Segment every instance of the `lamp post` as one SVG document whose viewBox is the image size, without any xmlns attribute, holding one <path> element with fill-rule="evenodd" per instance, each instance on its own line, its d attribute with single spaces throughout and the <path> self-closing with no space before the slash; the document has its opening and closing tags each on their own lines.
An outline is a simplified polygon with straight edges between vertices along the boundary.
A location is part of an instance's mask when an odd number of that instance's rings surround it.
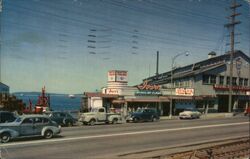
<svg viewBox="0 0 250 159">
<path fill-rule="evenodd" d="M 173 57 L 172 56 L 171 69 L 171 89 L 170 93 L 171 97 L 170 104 L 170 111 L 169 118 L 172 118 L 172 114 L 173 100 L 172 95 L 173 95 L 172 91 L 173 93 L 173 73 L 174 67 L 173 69 L 174 62 L 176 58 L 182 55 L 188 56 L 189 54 L 189 52 L 187 51 L 180 53 L 176 55 Z"/>
</svg>

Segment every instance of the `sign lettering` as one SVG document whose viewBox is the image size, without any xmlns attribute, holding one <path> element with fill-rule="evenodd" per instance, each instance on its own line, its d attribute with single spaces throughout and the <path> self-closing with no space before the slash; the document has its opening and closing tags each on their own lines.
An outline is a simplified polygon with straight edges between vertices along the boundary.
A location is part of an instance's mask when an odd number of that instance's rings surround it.
<svg viewBox="0 0 250 159">
<path fill-rule="evenodd" d="M 137 85 L 137 88 L 140 90 L 160 90 L 160 85 L 151 85 L 147 83 L 149 82 L 145 81 L 144 81 L 142 85 Z"/>
</svg>

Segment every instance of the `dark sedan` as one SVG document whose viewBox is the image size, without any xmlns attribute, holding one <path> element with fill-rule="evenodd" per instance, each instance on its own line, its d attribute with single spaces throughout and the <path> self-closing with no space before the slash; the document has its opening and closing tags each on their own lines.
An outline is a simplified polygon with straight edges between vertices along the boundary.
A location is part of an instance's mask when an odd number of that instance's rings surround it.
<svg viewBox="0 0 250 159">
<path fill-rule="evenodd" d="M 45 113 L 50 116 L 49 117 L 49 118 L 54 121 L 58 123 L 59 125 L 66 126 L 73 126 L 75 123 L 76 125 L 77 119 L 73 118 L 71 114 L 67 112 L 53 111 L 54 112 Z"/>
<path fill-rule="evenodd" d="M 129 122 L 134 122 L 147 121 L 151 121 L 153 122 L 159 120 L 159 118 L 160 118 L 158 113 L 156 109 L 152 109 L 148 108 L 147 109 L 143 109 L 137 110 L 138 111 L 132 113 L 127 117 L 126 121 Z"/>
</svg>

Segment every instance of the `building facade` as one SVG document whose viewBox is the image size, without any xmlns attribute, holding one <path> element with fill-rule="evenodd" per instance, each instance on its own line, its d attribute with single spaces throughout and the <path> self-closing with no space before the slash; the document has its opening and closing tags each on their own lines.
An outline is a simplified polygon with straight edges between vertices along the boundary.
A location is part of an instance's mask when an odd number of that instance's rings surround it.
<svg viewBox="0 0 250 159">
<path fill-rule="evenodd" d="M 228 104 L 229 96 L 229 82 L 230 74 L 229 70 L 230 64 L 230 54 L 225 54 L 220 56 L 216 56 L 215 53 L 210 53 L 208 59 L 189 65 L 182 67 L 176 68 L 167 72 L 143 79 L 142 83 L 135 86 L 128 86 L 127 83 L 127 71 L 113 70 L 108 72 L 108 80 L 107 87 L 103 88 L 101 92 L 85 92 L 85 108 L 90 109 L 93 107 L 104 107 L 108 110 L 111 108 L 126 115 L 130 111 L 134 111 L 140 108 L 148 107 L 157 109 L 162 116 L 167 116 L 171 114 L 178 115 L 180 111 L 189 108 L 195 108 L 205 113 L 220 112 L 228 112 L 229 110 Z M 246 106 L 250 104 L 250 58 L 241 51 L 236 51 L 233 55 L 232 97 L 233 106 L 229 109 L 232 111 L 238 109 L 243 110 Z M 172 108 L 170 103 L 172 99 Z"/>
<path fill-rule="evenodd" d="M 232 111 L 236 109 L 243 109 L 249 104 L 250 98 L 250 85 L 249 81 L 250 75 L 250 67 L 249 63 L 250 61 L 249 57 L 240 51 L 236 51 L 233 55 L 233 64 L 232 87 L 232 101 L 233 105 L 232 108 L 229 108 L 229 96 L 230 74 L 230 54 L 225 54 L 217 57 L 214 53 L 210 54 L 208 59 L 186 66 L 178 68 L 173 69 L 172 75 L 172 81 L 173 89 L 171 89 L 171 71 L 144 79 L 144 81 L 147 81 L 152 84 L 158 84 L 165 88 L 170 89 L 174 92 L 172 98 L 174 99 L 173 103 L 173 111 L 180 109 L 191 108 L 197 108 L 203 110 L 207 112 L 225 112 Z M 191 99 L 184 99 L 183 96 L 187 94 L 187 91 L 192 92 Z"/>
</svg>

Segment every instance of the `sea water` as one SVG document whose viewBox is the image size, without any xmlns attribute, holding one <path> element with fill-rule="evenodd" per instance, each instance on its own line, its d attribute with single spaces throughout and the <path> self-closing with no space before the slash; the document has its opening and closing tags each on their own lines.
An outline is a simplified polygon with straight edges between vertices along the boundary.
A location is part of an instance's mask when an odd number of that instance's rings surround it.
<svg viewBox="0 0 250 159">
<path fill-rule="evenodd" d="M 52 110 L 57 111 L 79 111 L 81 106 L 81 96 L 79 95 L 77 95 L 73 98 L 69 98 L 68 95 L 55 94 L 51 94 L 50 97 L 50 105 Z M 18 94 L 15 96 L 19 99 L 23 100 L 23 101 L 26 105 L 27 108 L 29 105 L 29 100 L 31 101 L 33 106 L 37 104 L 38 99 L 39 95 L 26 95 Z"/>
</svg>

